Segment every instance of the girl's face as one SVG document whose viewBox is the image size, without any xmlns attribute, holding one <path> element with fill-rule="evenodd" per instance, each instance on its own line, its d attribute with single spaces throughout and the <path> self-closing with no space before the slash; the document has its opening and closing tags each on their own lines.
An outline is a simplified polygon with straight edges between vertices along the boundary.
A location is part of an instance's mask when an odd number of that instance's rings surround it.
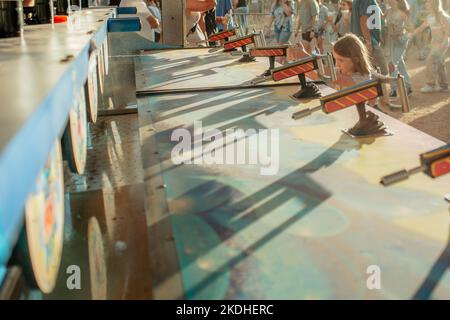
<svg viewBox="0 0 450 320">
<path fill-rule="evenodd" d="M 343 10 L 348 10 L 350 9 L 348 3 L 344 1 L 341 1 L 340 6 L 342 11 Z"/>
<path fill-rule="evenodd" d="M 426 6 L 425 7 L 428 12 L 432 12 L 433 8 L 433 2 L 432 0 L 428 0 L 426 3 Z"/>
<path fill-rule="evenodd" d="M 333 50 L 333 57 L 335 58 L 336 64 L 336 68 L 340 70 L 343 74 L 350 75 L 354 73 L 355 72 L 355 68 L 353 62 L 351 58 L 344 57 L 340 55 Z"/>
</svg>

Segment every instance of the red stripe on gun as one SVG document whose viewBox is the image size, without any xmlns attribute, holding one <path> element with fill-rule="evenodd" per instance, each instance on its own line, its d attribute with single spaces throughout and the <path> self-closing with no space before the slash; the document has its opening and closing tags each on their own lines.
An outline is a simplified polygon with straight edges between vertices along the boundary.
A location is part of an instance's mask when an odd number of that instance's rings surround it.
<svg viewBox="0 0 450 320">
<path fill-rule="evenodd" d="M 379 96 L 378 88 L 374 86 L 367 89 L 341 97 L 334 100 L 328 101 L 323 104 L 323 109 L 325 113 L 331 113 L 360 103 L 368 101 L 373 99 Z"/>
<path fill-rule="evenodd" d="M 250 50 L 250 55 L 253 57 L 272 57 L 285 56 L 286 54 L 286 49 L 284 48 L 254 48 Z"/>
<path fill-rule="evenodd" d="M 253 43 L 254 43 L 254 36 L 252 35 L 246 37 L 234 39 L 225 43 L 224 44 L 224 49 L 227 50 L 233 49 L 239 47 Z"/>
<path fill-rule="evenodd" d="M 295 65 L 289 68 L 285 68 L 281 70 L 274 70 L 272 74 L 273 79 L 274 81 L 278 81 L 294 76 L 306 73 L 307 72 L 314 70 L 315 68 L 314 64 L 311 62 L 310 62 L 303 64 L 299 65 Z"/>
<path fill-rule="evenodd" d="M 223 39 L 228 38 L 235 35 L 235 31 L 234 29 L 232 30 L 228 30 L 224 31 L 214 34 L 209 37 L 209 41 L 213 42 L 223 40 Z"/>
</svg>

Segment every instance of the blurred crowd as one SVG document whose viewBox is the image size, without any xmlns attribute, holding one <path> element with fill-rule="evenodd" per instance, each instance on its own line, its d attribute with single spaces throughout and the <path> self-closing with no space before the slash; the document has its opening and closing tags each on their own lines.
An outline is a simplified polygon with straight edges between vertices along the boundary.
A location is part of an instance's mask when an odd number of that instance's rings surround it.
<svg viewBox="0 0 450 320">
<path fill-rule="evenodd" d="M 405 61 L 407 50 L 416 50 L 419 59 L 424 61 L 426 68 L 426 85 L 419 90 L 424 93 L 449 90 L 445 61 L 449 45 L 450 27 L 450 18 L 448 14 L 448 0 L 274 0 L 269 3 L 259 0 L 186 0 L 185 15 L 186 44 L 192 46 L 216 45 L 207 41 L 210 35 L 226 29 L 239 28 L 241 35 L 255 30 L 255 26 L 249 24 L 249 18 L 253 15 L 263 15 L 265 25 L 256 27 L 264 30 L 267 39 L 272 39 L 275 44 L 287 44 L 299 46 L 308 54 L 337 54 L 333 48 L 339 40 L 353 34 L 358 39 L 346 44 L 356 48 L 359 44 L 354 41 L 361 41 L 367 53 L 372 69 L 381 74 L 395 76 L 399 73 L 404 77 L 408 93 L 412 92 L 411 78 Z M 148 7 L 153 17 L 148 19 L 155 31 L 155 40 L 159 41 L 161 32 L 159 23 L 161 19 L 160 4 L 155 0 L 147 0 Z M 389 95 L 393 98 L 398 94 L 394 85 Z M 250 10 L 251 6 L 256 7 L 267 12 L 255 12 Z M 342 68 L 337 60 L 337 69 Z"/>
</svg>

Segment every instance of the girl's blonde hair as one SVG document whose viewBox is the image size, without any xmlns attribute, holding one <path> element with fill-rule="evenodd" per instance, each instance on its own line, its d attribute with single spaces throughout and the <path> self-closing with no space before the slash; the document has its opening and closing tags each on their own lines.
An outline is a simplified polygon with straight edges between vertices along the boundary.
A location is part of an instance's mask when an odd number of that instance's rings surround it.
<svg viewBox="0 0 450 320">
<path fill-rule="evenodd" d="M 352 60 L 356 71 L 363 75 L 367 75 L 371 73 L 373 69 L 370 61 L 369 54 L 368 50 L 364 44 L 356 35 L 352 34 L 347 34 L 339 39 L 334 43 L 333 50 L 342 57 L 349 58 Z"/>
</svg>

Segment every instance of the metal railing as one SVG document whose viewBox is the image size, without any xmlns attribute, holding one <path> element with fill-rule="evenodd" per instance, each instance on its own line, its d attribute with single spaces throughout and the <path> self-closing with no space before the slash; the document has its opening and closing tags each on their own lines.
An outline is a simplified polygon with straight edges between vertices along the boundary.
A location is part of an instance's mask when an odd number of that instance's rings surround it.
<svg viewBox="0 0 450 320">
<path fill-rule="evenodd" d="M 233 17 L 234 24 L 242 35 L 252 31 L 262 31 L 267 33 L 267 26 L 270 18 L 270 14 L 264 13 L 244 13 L 246 14 L 234 12 Z"/>
</svg>

